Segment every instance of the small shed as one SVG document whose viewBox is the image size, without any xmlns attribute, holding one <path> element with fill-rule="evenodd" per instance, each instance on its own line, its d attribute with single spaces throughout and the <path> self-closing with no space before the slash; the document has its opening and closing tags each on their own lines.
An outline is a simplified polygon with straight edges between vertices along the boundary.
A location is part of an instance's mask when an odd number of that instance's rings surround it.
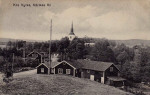
<svg viewBox="0 0 150 95">
<path fill-rule="evenodd" d="M 37 68 L 37 74 L 49 74 L 50 70 L 50 67 L 48 62 L 43 63 L 39 64 L 36 68 Z"/>
<path fill-rule="evenodd" d="M 114 77 L 107 77 L 108 79 L 108 84 L 112 86 L 119 87 L 126 85 L 125 84 L 126 79 L 120 77 L 116 77 L 112 76 Z"/>
</svg>

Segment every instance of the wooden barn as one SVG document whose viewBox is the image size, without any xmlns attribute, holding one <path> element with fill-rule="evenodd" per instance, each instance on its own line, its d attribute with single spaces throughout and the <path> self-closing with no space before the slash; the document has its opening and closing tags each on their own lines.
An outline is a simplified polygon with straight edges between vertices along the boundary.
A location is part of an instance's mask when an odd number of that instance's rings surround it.
<svg viewBox="0 0 150 95">
<path fill-rule="evenodd" d="M 32 52 L 28 54 L 26 58 L 26 62 L 30 63 L 31 62 L 35 61 L 39 63 L 42 63 L 43 61 L 43 55 L 40 53 L 36 51 L 32 51 Z"/>
<path fill-rule="evenodd" d="M 112 76 L 114 78 L 115 76 L 116 79 L 119 78 L 120 72 L 119 70 L 113 63 L 109 62 L 91 61 L 92 60 L 78 60 L 79 63 L 82 64 L 81 71 L 80 69 L 81 77 L 84 78 L 88 78 L 88 79 L 97 81 L 101 83 L 108 83 L 109 85 L 108 78 L 111 79 Z"/>
<path fill-rule="evenodd" d="M 108 84 L 114 86 L 120 86 L 124 85 L 124 83 L 125 79 L 124 79 L 120 77 L 119 78 L 120 73 L 119 69 L 112 63 L 110 62 L 90 61 L 92 60 L 69 60 L 71 61 L 54 62 L 51 63 L 51 73 L 54 74 L 62 74 L 71 75 L 76 77 L 87 78 L 91 80 L 100 82 L 101 83 Z M 37 68 L 37 73 L 40 74 L 49 74 L 50 70 L 49 67 L 50 69 L 49 63 L 41 63 Z"/>
<path fill-rule="evenodd" d="M 124 79 L 118 76 L 120 76 L 120 70 L 111 62 L 102 62 L 98 61 L 84 60 L 72 60 L 70 61 L 63 61 L 57 64 L 52 67 L 54 71 L 54 74 L 67 74 L 72 75 L 77 77 L 86 78 L 91 79 L 89 80 L 97 81 L 101 83 L 105 83 L 111 85 L 117 86 L 118 85 L 124 85 L 124 83 L 125 79 Z"/>
</svg>

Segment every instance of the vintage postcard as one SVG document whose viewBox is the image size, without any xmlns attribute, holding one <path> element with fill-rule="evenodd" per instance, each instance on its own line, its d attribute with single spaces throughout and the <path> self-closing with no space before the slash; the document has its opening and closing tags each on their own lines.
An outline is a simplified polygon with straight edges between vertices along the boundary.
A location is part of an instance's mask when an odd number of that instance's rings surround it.
<svg viewBox="0 0 150 95">
<path fill-rule="evenodd" d="M 150 0 L 0 0 L 0 95 L 135 95 L 150 95 Z"/>
</svg>

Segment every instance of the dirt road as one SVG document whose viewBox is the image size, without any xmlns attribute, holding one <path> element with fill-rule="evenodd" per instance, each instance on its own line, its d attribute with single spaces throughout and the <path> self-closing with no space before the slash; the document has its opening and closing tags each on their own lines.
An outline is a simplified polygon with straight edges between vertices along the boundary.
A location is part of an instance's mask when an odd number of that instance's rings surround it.
<svg viewBox="0 0 150 95">
<path fill-rule="evenodd" d="M 15 78 L 18 77 L 27 76 L 31 75 L 36 74 L 36 69 L 33 70 L 25 71 L 24 72 L 14 73 L 13 77 Z M 0 83 L 3 83 L 3 73 L 0 72 Z"/>
<path fill-rule="evenodd" d="M 36 69 L 28 71 L 27 71 L 16 73 L 15 72 L 13 76 L 14 78 L 21 77 L 25 77 L 31 75 L 36 74 Z M 0 72 L 0 85 L 4 85 L 6 83 L 4 82 L 3 81 L 3 73 Z M 0 91 L 0 95 L 4 95 L 6 94 L 3 94 L 1 90 Z"/>
<path fill-rule="evenodd" d="M 33 70 L 25 71 L 24 72 L 14 73 L 13 77 L 18 77 L 27 76 L 31 75 L 36 74 L 36 69 Z"/>
</svg>

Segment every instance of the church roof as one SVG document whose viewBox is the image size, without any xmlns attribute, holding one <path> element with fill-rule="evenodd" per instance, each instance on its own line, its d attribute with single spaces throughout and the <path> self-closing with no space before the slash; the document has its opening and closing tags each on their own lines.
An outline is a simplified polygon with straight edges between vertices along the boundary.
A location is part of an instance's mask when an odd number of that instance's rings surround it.
<svg viewBox="0 0 150 95">
<path fill-rule="evenodd" d="M 75 35 L 74 32 L 70 32 L 69 35 Z"/>
</svg>

